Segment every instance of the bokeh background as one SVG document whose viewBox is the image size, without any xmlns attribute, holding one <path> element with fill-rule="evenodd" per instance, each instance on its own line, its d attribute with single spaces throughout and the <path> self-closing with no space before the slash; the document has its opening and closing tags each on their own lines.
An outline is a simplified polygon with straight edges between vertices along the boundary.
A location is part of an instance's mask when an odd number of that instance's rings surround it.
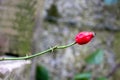
<svg viewBox="0 0 120 80">
<path fill-rule="evenodd" d="M 75 45 L 66 49 L 53 51 L 48 54 L 45 54 L 36 58 L 32 59 L 32 63 L 26 68 L 26 70 L 20 73 L 19 77 L 14 74 L 2 80 L 30 80 L 95 80 L 99 77 L 103 77 L 98 80 L 119 80 L 120 78 L 120 41 L 120 5 L 119 0 L 0 0 L 0 55 L 13 56 L 22 56 L 34 54 L 41 51 L 45 50 L 56 45 L 63 45 L 68 44 L 74 41 L 74 38 L 77 33 L 81 31 L 93 31 L 96 33 L 96 37 L 89 43 L 85 45 Z M 82 73 L 84 73 L 85 79 L 77 79 L 73 78 L 78 74 L 80 77 Z M 93 75 L 86 79 L 86 78 L 89 75 Z M 26 76 L 21 76 L 21 75 L 29 74 Z M 22 66 L 22 68 L 27 66 Z M 31 72 L 24 73 L 28 71 Z M 19 68 L 18 70 L 17 72 L 19 72 Z M 91 57 L 88 56 L 93 56 Z M 86 60 L 87 57 L 87 62 Z"/>
</svg>

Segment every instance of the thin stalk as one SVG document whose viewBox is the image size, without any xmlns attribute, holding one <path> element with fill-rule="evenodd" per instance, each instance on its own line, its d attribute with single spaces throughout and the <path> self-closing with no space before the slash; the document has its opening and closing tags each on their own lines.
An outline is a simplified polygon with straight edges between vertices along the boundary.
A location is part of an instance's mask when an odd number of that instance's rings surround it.
<svg viewBox="0 0 120 80">
<path fill-rule="evenodd" d="M 55 46 L 46 50 L 39 53 L 34 54 L 29 56 L 20 57 L 12 58 L 3 58 L 5 57 L 0 58 L 0 61 L 7 60 L 25 60 L 33 58 L 41 55 L 55 50 L 60 49 L 64 49 L 74 45 L 75 44 L 77 43 L 75 42 L 72 43 L 67 45 L 61 46 Z"/>
</svg>

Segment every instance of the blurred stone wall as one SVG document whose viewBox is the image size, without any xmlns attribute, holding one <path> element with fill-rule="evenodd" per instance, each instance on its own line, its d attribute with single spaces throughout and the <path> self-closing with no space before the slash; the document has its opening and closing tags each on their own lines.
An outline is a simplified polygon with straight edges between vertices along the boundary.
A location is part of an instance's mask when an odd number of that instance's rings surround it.
<svg viewBox="0 0 120 80">
<path fill-rule="evenodd" d="M 74 35 L 75 35 L 79 32 L 85 30 L 89 31 L 93 31 L 97 34 L 94 40 L 90 43 L 86 45 L 82 46 L 76 45 L 66 49 L 52 52 L 50 54 L 46 54 L 39 57 L 36 61 L 36 62 L 43 65 L 48 68 L 51 74 L 50 75 L 52 80 L 65 80 L 69 79 L 75 75 L 73 74 L 79 73 L 81 70 L 84 64 L 84 58 L 91 53 L 97 50 L 97 49 L 101 49 L 104 51 L 105 55 L 105 59 L 103 63 L 95 70 L 93 68 L 94 74 L 100 75 L 104 75 L 108 73 L 115 65 L 115 53 L 118 49 L 118 53 L 119 51 L 119 32 L 117 33 L 115 32 L 119 31 L 120 26 L 119 21 L 119 15 L 115 14 L 120 12 L 113 13 L 117 10 L 114 8 L 118 6 L 108 6 L 103 3 L 103 0 L 46 0 L 45 4 L 42 18 L 46 20 L 42 22 L 42 26 L 39 29 L 37 35 L 36 33 L 37 38 L 36 47 L 36 52 L 42 51 L 47 49 L 55 45 L 61 45 L 68 44 L 74 41 Z M 28 12 L 32 10 L 31 6 L 27 5 L 27 1 L 21 0 L 0 0 L 0 35 L 0 45 L 1 49 L 0 49 L 2 53 L 11 52 L 23 55 L 30 52 L 31 33 L 34 25 L 34 16 L 32 17 L 34 11 L 33 9 L 33 12 Z M 50 7 L 53 3 L 55 4 L 57 8 L 60 15 L 60 17 L 49 16 L 47 13 L 48 12 Z M 49 20 L 53 20 L 57 23 L 50 23 Z M 112 7 L 114 11 L 110 11 L 111 7 Z M 42 12 L 38 13 L 42 15 Z M 55 7 L 54 10 L 56 10 Z M 35 15 L 37 14 L 36 12 Z M 117 42 L 116 40 L 117 37 Z M 117 48 L 116 46 L 117 43 Z"/>
<path fill-rule="evenodd" d="M 9 37 L 11 37 L 11 35 L 14 35 L 12 36 L 17 35 L 17 31 L 13 29 L 12 30 L 13 24 L 13 20 L 15 20 L 15 14 L 17 10 L 15 6 L 18 2 L 16 1 L 15 3 L 14 0 L 9 1 L 11 0 L 0 0 L 0 49 L 1 51 L 0 52 L 4 53 L 5 52 L 9 52 L 9 40 L 10 42 Z"/>
<path fill-rule="evenodd" d="M 114 41 L 115 43 L 116 38 L 116 34 L 118 34 L 119 32 L 120 25 L 115 23 L 120 20 L 116 18 L 120 15 L 116 15 L 116 13 L 111 13 L 109 10 L 110 6 L 111 7 L 115 5 L 109 6 L 104 4 L 103 0 L 46 0 L 44 14 L 45 22 L 43 22 L 42 33 L 39 37 L 40 37 L 40 42 L 38 42 L 38 50 L 44 50 L 51 47 L 55 45 L 62 45 L 70 43 L 73 41 L 74 41 L 74 35 L 81 31 L 93 31 L 97 34 L 94 40 L 90 43 L 86 45 L 81 46 L 77 45 L 74 46 L 66 49 L 64 50 L 60 50 L 53 52 L 49 53 L 51 54 L 46 54 L 39 57 L 38 63 L 43 65 L 46 66 L 51 73 L 50 75 L 51 75 L 52 80 L 67 80 L 71 79 L 74 75 L 75 74 L 80 72 L 82 68 L 85 63 L 84 62 L 85 57 L 87 56 L 98 49 L 102 49 L 104 52 L 105 57 L 104 60 L 103 64 L 100 65 L 102 66 L 97 67 L 95 71 L 93 67 L 93 70 L 94 74 L 100 75 L 104 75 L 108 74 L 111 69 L 115 67 L 115 63 L 116 61 L 115 57 L 117 53 L 115 53 L 116 51 L 114 50 L 115 46 Z M 54 4 L 56 6 L 61 17 L 57 17 L 53 15 L 52 16 L 48 14 L 49 9 L 51 9 L 50 6 Z M 58 22 L 52 23 L 51 24 L 51 20 L 54 22 L 55 19 Z"/>
<path fill-rule="evenodd" d="M 119 15 L 116 14 L 119 14 L 119 7 L 118 5 L 120 4 L 108 5 L 104 3 L 104 0 L 88 0 L 90 1 L 86 0 L 46 0 L 46 2 L 45 9 L 47 10 L 53 2 L 54 3 L 55 3 L 57 7 L 59 12 L 62 16 L 62 19 L 58 20 L 61 22 L 67 22 L 71 21 L 76 23 L 77 27 L 85 27 L 85 26 L 89 27 L 102 29 L 115 30 L 119 30 L 119 26 L 120 26 L 119 24 L 116 23 L 118 23 L 120 19 L 119 20 Z M 46 14 L 48 13 L 44 12 L 44 16 L 46 16 Z"/>
<path fill-rule="evenodd" d="M 0 55 L 2 53 L 11 53 L 15 54 L 24 55 L 28 53 L 30 53 L 31 49 L 30 45 L 31 47 L 32 32 L 34 25 L 34 21 L 36 5 L 36 0 L 30 0 L 32 1 L 26 0 L 28 1 L 20 0 L 0 0 L 0 53 L 1 51 Z"/>
</svg>

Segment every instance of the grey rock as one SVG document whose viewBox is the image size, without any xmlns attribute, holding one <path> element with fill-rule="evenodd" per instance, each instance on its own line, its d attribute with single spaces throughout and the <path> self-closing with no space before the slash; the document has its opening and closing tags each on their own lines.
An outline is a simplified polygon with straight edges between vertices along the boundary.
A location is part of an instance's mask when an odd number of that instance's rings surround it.
<svg viewBox="0 0 120 80">
<path fill-rule="evenodd" d="M 29 70 L 27 70 L 31 68 L 30 67 L 31 61 L 27 60 L 9 60 L 7 61 L 0 61 L 0 80 L 28 80 L 29 78 Z M 5 57 L 4 55 L 3 57 Z"/>
</svg>

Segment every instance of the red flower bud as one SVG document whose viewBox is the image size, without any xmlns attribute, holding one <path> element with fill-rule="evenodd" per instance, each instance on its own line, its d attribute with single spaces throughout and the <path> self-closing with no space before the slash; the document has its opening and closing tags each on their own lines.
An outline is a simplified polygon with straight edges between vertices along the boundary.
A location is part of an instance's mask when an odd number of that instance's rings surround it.
<svg viewBox="0 0 120 80">
<path fill-rule="evenodd" d="M 75 38 L 75 42 L 80 45 L 82 45 L 88 43 L 90 40 L 91 42 L 91 40 L 95 35 L 95 33 L 94 32 L 90 32 L 85 31 L 78 33 Z"/>
</svg>

